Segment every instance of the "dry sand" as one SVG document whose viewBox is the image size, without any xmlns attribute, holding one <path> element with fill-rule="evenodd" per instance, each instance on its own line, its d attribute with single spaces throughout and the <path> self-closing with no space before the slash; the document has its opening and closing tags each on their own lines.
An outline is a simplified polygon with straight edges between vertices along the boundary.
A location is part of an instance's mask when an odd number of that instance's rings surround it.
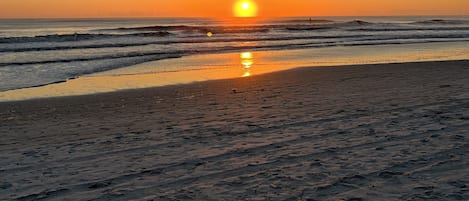
<svg viewBox="0 0 469 201">
<path fill-rule="evenodd" d="M 0 200 L 469 200 L 469 61 L 435 62 L 315 68 L 303 68 L 240 79 L 224 80 L 86 96 L 48 99 L 6 103 L 0 103 Z"/>
</svg>

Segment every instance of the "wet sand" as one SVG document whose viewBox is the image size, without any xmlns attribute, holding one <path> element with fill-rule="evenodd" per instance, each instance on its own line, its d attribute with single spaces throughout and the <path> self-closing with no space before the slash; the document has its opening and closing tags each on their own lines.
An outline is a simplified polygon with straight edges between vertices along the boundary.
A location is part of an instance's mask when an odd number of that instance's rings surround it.
<svg viewBox="0 0 469 201">
<path fill-rule="evenodd" d="M 244 78 L 202 82 L 198 83 L 84 96 L 43 99 L 18 102 L 0 103 L 0 200 L 469 200 L 469 164 L 469 61 L 436 62 L 303 68 Z"/>
</svg>

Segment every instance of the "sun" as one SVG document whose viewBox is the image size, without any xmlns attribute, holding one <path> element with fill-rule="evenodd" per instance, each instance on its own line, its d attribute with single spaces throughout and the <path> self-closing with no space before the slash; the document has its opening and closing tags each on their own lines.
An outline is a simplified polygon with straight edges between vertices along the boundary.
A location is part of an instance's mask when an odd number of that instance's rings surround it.
<svg viewBox="0 0 469 201">
<path fill-rule="evenodd" d="M 239 17 L 253 17 L 257 16 L 257 5 L 254 1 L 250 0 L 239 0 L 234 4 L 233 9 L 234 16 Z"/>
</svg>

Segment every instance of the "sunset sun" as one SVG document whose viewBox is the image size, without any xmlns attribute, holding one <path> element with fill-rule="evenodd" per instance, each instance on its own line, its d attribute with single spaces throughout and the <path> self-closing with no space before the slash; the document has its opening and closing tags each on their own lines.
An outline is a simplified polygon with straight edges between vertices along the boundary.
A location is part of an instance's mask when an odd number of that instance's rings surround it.
<svg viewBox="0 0 469 201">
<path fill-rule="evenodd" d="M 233 9 L 234 16 L 239 17 L 253 17 L 257 16 L 257 6 L 255 2 L 251 0 L 239 0 L 234 4 Z"/>
</svg>

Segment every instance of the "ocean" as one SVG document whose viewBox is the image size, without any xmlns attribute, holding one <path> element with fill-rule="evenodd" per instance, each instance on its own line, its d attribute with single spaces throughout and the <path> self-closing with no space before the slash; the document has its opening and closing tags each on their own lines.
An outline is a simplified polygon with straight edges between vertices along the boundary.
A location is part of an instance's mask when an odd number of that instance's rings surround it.
<svg viewBox="0 0 469 201">
<path fill-rule="evenodd" d="M 316 50 L 320 52 L 335 47 L 351 47 L 350 54 L 354 54 L 353 48 L 373 47 L 391 45 L 428 44 L 437 44 L 456 43 L 464 49 L 469 50 L 469 17 L 465 16 L 440 17 L 436 16 L 426 16 L 422 17 L 327 17 L 315 18 L 303 17 L 272 19 L 240 20 L 223 20 L 179 18 L 130 19 L 0 19 L 0 92 L 47 85 L 62 82 L 80 77 L 139 65 L 150 62 L 197 55 L 246 52 L 290 50 Z M 171 68 L 171 71 L 185 71 L 189 70 L 183 66 Z M 433 55 L 436 59 L 440 55 Z"/>
</svg>

